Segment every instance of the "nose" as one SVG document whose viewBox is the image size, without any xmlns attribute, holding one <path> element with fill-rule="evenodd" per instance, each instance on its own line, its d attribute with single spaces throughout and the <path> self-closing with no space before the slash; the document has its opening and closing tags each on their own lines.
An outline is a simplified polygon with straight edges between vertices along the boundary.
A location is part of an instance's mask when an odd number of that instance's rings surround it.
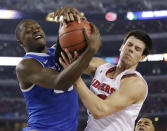
<svg viewBox="0 0 167 131">
<path fill-rule="evenodd" d="M 144 127 L 144 123 L 140 123 L 139 125 L 140 127 Z"/>
<path fill-rule="evenodd" d="M 134 49 L 133 45 L 132 47 L 129 47 L 128 51 L 131 53 L 133 53 Z"/>
</svg>

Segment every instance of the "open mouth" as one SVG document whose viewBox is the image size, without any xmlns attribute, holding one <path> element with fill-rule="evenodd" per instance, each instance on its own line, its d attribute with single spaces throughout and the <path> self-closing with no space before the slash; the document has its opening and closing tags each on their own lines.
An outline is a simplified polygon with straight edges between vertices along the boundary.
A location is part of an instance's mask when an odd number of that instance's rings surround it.
<svg viewBox="0 0 167 131">
<path fill-rule="evenodd" d="M 34 38 L 36 40 L 43 38 L 44 38 L 43 35 L 35 35 Z"/>
<path fill-rule="evenodd" d="M 138 131 L 144 131 L 144 128 L 139 128 Z"/>
</svg>

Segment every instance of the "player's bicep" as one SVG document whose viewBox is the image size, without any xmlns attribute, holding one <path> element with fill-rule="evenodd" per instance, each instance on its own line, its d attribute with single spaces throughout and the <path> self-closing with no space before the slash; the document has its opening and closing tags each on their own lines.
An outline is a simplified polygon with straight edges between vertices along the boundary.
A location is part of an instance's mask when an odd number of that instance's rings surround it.
<svg viewBox="0 0 167 131">
<path fill-rule="evenodd" d="M 96 69 L 101 65 L 107 62 L 104 60 L 104 59 L 96 57 L 92 58 L 92 60 L 90 62 L 88 68 L 82 73 L 92 76 L 94 76 Z"/>
<path fill-rule="evenodd" d="M 131 78 L 133 79 L 125 80 L 125 81 L 121 83 L 120 89 L 116 91 L 107 98 L 108 99 L 107 103 L 108 102 L 110 106 L 109 109 L 112 109 L 111 113 L 112 112 L 116 112 L 121 110 L 131 105 L 132 104 L 137 104 L 142 101 L 143 101 L 144 98 L 146 93 L 146 89 L 145 85 L 146 86 L 144 82 L 139 80 L 135 78 Z"/>
<path fill-rule="evenodd" d="M 38 61 L 29 59 L 30 60 L 24 60 L 17 65 L 16 70 L 19 81 L 24 82 L 31 84 L 39 85 L 46 88 L 54 88 L 55 86 L 54 81 L 56 77 L 56 73 L 58 73 L 54 70 L 49 68 L 43 68 L 42 63 L 41 65 Z"/>
<path fill-rule="evenodd" d="M 16 73 L 19 80 L 26 82 L 33 83 L 32 78 L 35 74 L 36 75 L 38 76 L 39 72 L 41 72 L 42 68 L 42 65 L 38 62 L 36 60 L 32 60 L 31 58 L 29 59 L 25 59 L 20 62 L 16 67 Z"/>
</svg>

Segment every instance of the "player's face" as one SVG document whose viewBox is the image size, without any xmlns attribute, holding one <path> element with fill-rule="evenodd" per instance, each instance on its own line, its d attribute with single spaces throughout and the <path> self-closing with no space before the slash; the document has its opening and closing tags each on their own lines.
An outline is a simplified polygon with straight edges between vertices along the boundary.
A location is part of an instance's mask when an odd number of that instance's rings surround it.
<svg viewBox="0 0 167 131">
<path fill-rule="evenodd" d="M 154 127 L 151 120 L 147 118 L 142 118 L 137 122 L 136 126 L 135 131 L 154 131 Z"/>
<path fill-rule="evenodd" d="M 20 40 L 22 44 L 24 47 L 25 48 L 29 51 L 38 52 L 42 51 L 45 47 L 46 41 L 45 34 L 42 28 L 41 28 L 39 24 L 34 21 L 30 21 L 28 22 L 27 22 L 21 25 Z"/>
<path fill-rule="evenodd" d="M 145 44 L 140 40 L 136 38 L 133 36 L 132 36 L 128 38 L 125 44 L 122 45 L 120 51 L 121 51 L 120 55 L 120 59 L 122 62 L 123 63 L 129 66 L 129 67 L 137 65 L 140 61 L 142 61 L 145 57 L 146 56 L 142 55 L 145 48 Z"/>
</svg>

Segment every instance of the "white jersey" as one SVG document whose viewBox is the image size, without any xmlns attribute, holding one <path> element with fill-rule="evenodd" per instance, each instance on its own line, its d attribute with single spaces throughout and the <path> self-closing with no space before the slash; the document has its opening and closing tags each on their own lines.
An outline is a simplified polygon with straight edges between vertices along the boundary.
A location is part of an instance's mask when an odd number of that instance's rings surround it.
<svg viewBox="0 0 167 131">
<path fill-rule="evenodd" d="M 86 131 L 133 131 L 134 129 L 135 121 L 140 111 L 144 101 L 139 104 L 133 104 L 129 106 L 118 112 L 112 114 L 101 119 L 96 120 L 88 111 L 89 116 L 88 119 L 87 126 L 85 130 Z M 121 79 L 124 75 L 131 74 L 136 74 L 142 78 L 145 81 L 143 77 L 142 77 L 140 73 L 131 69 L 126 70 L 121 73 L 115 78 L 113 79 L 109 78 L 106 76 L 107 72 L 108 72 L 114 69 L 115 67 L 109 63 L 107 63 L 98 67 L 96 71 L 95 75 L 90 87 L 91 91 L 95 93 L 98 96 L 104 99 L 116 90 L 118 90 L 120 87 L 120 83 Z M 146 99 L 148 91 L 147 83 L 145 82 L 146 84 L 146 93 L 145 98 L 144 100 Z"/>
</svg>

